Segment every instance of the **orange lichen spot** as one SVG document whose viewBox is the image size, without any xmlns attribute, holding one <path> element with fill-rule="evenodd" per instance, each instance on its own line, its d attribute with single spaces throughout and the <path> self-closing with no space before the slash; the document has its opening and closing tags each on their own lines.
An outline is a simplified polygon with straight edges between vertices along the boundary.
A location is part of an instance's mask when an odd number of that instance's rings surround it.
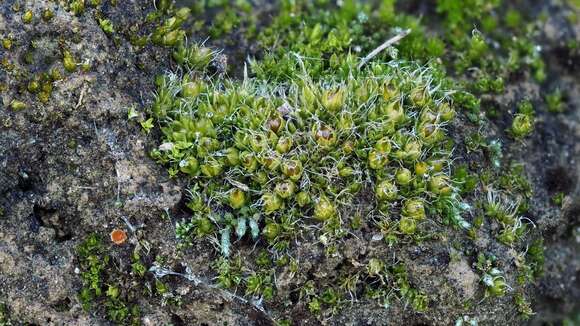
<svg viewBox="0 0 580 326">
<path fill-rule="evenodd" d="M 110 233 L 111 241 L 114 243 L 118 245 L 119 245 L 125 242 L 127 238 L 127 235 L 125 231 L 119 229 L 115 229 Z"/>
</svg>

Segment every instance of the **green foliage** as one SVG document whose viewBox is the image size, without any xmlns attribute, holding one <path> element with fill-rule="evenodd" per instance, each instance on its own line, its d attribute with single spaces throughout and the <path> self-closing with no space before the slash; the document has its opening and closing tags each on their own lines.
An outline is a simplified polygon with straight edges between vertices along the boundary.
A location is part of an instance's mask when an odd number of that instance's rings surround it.
<svg viewBox="0 0 580 326">
<path fill-rule="evenodd" d="M 485 285 L 486 289 L 485 293 L 486 297 L 491 296 L 499 297 L 504 296 L 509 288 L 510 288 L 505 279 L 501 270 L 494 266 L 496 260 L 494 256 L 487 256 L 481 252 L 478 256 L 476 265 L 478 270 L 484 274 L 481 278 L 481 282 Z"/>
<path fill-rule="evenodd" d="M 520 314 L 520 315 L 523 320 L 527 320 L 534 314 L 529 301 L 527 301 L 523 294 L 519 293 L 515 294 L 514 299 L 517 309 Z"/>
<path fill-rule="evenodd" d="M 215 267 L 218 274 L 218 284 L 222 287 L 228 289 L 238 285 L 242 282 L 242 272 L 241 274 L 242 264 L 241 257 L 237 256 L 234 260 L 229 260 L 223 257 L 218 259 L 215 264 Z"/>
<path fill-rule="evenodd" d="M 114 33 L 115 31 L 114 25 L 112 23 L 109 19 L 99 19 L 99 25 L 103 31 L 105 33 L 109 35 Z"/>
<path fill-rule="evenodd" d="M 545 259 L 544 254 L 544 248 L 543 239 L 542 238 L 535 240 L 532 244 L 528 249 L 526 256 L 526 263 L 530 266 L 532 271 L 535 278 L 541 277 L 544 273 L 544 263 Z"/>
<path fill-rule="evenodd" d="M 107 248 L 103 244 L 101 238 L 96 234 L 90 234 L 77 248 L 77 255 L 81 271 L 80 275 L 82 280 L 83 286 L 79 293 L 79 298 L 85 310 L 100 310 L 104 307 L 106 313 L 110 321 L 121 324 L 135 325 L 139 324 L 139 310 L 138 306 L 128 304 L 124 292 L 120 286 L 116 285 L 119 281 L 110 277 L 112 266 L 111 258 L 106 252 Z M 138 254 L 134 254 L 133 258 L 132 271 L 142 278 L 145 272 L 145 268 L 140 261 Z"/>
<path fill-rule="evenodd" d="M 87 238 L 77 249 L 77 253 L 81 262 L 81 266 L 83 270 L 81 273 L 81 277 L 83 281 L 84 287 L 81 291 L 80 295 L 83 308 L 87 311 L 91 306 L 91 302 L 97 297 L 101 296 L 103 291 L 103 276 L 110 258 L 107 256 L 102 256 L 104 251 L 101 241 L 96 234 L 90 234 Z"/>
<path fill-rule="evenodd" d="M 494 0 L 490 1 L 484 0 L 437 0 L 437 12 L 443 14 L 445 18 L 445 23 L 448 29 L 452 32 L 463 32 L 471 29 L 474 21 L 481 21 L 483 17 L 488 14 L 500 4 L 500 0 Z"/>
<path fill-rule="evenodd" d="M 562 206 L 563 200 L 565 196 L 566 195 L 562 192 L 559 192 L 552 196 L 552 202 L 558 206 Z M 1 213 L 0 215 L 1 217 Z"/>
<path fill-rule="evenodd" d="M 548 111 L 554 113 L 559 113 L 563 112 L 565 108 L 564 106 L 563 99 L 563 95 L 562 93 L 558 88 L 551 93 L 546 95 L 545 98 L 548 107 Z"/>
<path fill-rule="evenodd" d="M 264 298 L 266 300 L 271 300 L 274 294 L 274 287 L 272 277 L 269 273 L 254 273 L 245 279 L 246 285 L 246 294 L 251 296 Z"/>
<path fill-rule="evenodd" d="M 398 291 L 402 299 L 412 306 L 414 310 L 422 312 L 426 311 L 429 301 L 427 295 L 423 292 L 411 287 L 408 279 L 406 270 L 404 265 L 396 265 L 392 270 L 397 286 Z"/>
</svg>

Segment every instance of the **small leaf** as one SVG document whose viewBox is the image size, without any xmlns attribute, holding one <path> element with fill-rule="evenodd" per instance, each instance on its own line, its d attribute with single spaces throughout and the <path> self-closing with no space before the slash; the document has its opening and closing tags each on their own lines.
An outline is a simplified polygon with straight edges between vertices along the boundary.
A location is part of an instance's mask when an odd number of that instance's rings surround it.
<svg viewBox="0 0 580 326">
<path fill-rule="evenodd" d="M 240 239 L 245 235 L 247 227 L 247 223 L 246 218 L 242 217 L 240 217 L 239 219 L 238 217 L 236 228 L 236 234 L 238 238 L 239 239 Z"/>
<path fill-rule="evenodd" d="M 250 220 L 249 218 L 249 224 L 251 231 L 251 233 L 253 240 L 256 240 L 258 237 L 260 233 L 259 227 L 256 219 L 255 218 L 251 218 Z"/>
<path fill-rule="evenodd" d="M 230 228 L 229 226 L 221 230 L 221 238 L 220 243 L 221 249 L 223 256 L 228 257 L 230 253 Z"/>
</svg>

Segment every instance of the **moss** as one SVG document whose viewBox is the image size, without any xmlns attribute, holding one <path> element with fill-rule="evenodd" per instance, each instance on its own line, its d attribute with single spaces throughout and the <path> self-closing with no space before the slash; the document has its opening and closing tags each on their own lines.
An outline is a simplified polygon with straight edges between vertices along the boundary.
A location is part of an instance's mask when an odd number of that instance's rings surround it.
<svg viewBox="0 0 580 326">
<path fill-rule="evenodd" d="M 7 305 L 3 302 L 1 302 L 0 305 L 0 325 L 6 326 L 10 326 L 13 325 L 10 315 Z"/>
<path fill-rule="evenodd" d="M 513 137 L 517 139 L 521 139 L 525 137 L 530 135 L 533 131 L 535 122 L 535 114 L 534 109 L 532 105 L 529 101 L 525 100 L 523 101 L 519 102 L 517 112 L 514 116 L 511 127 L 508 131 Z"/>
<path fill-rule="evenodd" d="M 70 73 L 76 71 L 77 69 L 77 63 L 74 58 L 72 54 L 68 50 L 64 50 L 62 56 L 63 54 L 63 65 L 66 71 Z"/>
<path fill-rule="evenodd" d="M 169 75 L 157 80 L 158 94 L 150 113 L 155 122 L 160 124 L 166 147 L 152 153 L 155 159 L 168 165 L 172 171 L 180 171 L 195 184 L 189 206 L 194 217 L 190 223 L 180 223 L 177 227 L 178 238 L 189 243 L 195 238 L 220 238 L 221 253 L 227 258 L 235 252 L 230 238 L 234 235 L 240 240 L 246 236 L 246 221 L 254 221 L 257 227 L 263 224 L 260 236 L 266 240 L 274 253 L 293 249 L 290 240 L 305 232 L 308 221 L 320 224 L 322 241 L 329 255 L 336 250 L 336 242 L 348 233 L 341 217 L 348 203 L 359 199 L 365 188 L 379 191 L 375 196 L 392 210 L 400 211 L 404 218 L 376 215 L 377 219 L 399 226 L 395 238 L 422 237 L 421 223 L 427 216 L 425 203 L 440 200 L 441 210 L 445 211 L 451 225 L 463 227 L 466 222 L 459 218 L 460 210 L 456 189 L 451 187 L 451 176 L 444 173 L 450 158 L 450 148 L 444 147 L 446 137 L 442 123 L 453 120 L 453 110 L 442 89 L 434 90 L 426 83 L 452 85 L 426 68 L 412 64 L 374 65 L 357 73 L 348 60 L 342 64 L 356 75 L 345 80 L 298 74 L 283 85 L 265 83 L 258 78 L 239 82 L 227 80 L 207 82 L 202 75 L 181 76 Z M 221 286 L 230 287 L 234 284 L 244 284 L 247 295 L 271 299 L 276 293 L 270 271 L 255 271 L 243 278 L 233 273 L 229 260 L 221 260 L 217 267 Z M 365 280 L 351 275 L 345 279 L 344 288 L 329 287 L 307 299 L 311 311 L 337 310 L 347 293 L 364 284 Z M 397 287 L 402 288 L 400 295 L 419 311 L 426 310 L 428 300 L 425 294 L 412 288 L 401 270 L 397 267 Z M 427 162 L 420 178 L 413 175 L 419 158 Z M 181 63 L 205 71 L 197 62 L 208 64 L 208 60 L 192 59 Z M 397 191 L 382 191 L 386 182 L 400 186 Z M 212 53 L 194 46 L 191 52 L 197 59 L 200 53 Z M 272 91 L 285 86 L 284 97 L 279 97 Z M 292 189 L 294 184 L 301 184 L 301 198 Z M 279 139 L 293 139 L 281 148 Z M 196 85 L 195 92 L 188 91 L 192 82 Z M 327 172 L 334 170 L 346 171 L 337 175 Z M 373 152 L 378 161 L 369 160 Z M 302 197 L 314 197 L 311 203 Z M 262 221 L 260 212 L 269 217 Z M 180 94 L 177 99 L 167 94 Z M 415 134 L 413 126 L 421 131 Z M 259 111 L 249 110 L 259 106 Z"/>
<path fill-rule="evenodd" d="M 85 10 L 85 0 L 71 0 L 73 1 L 69 1 L 69 10 L 75 15 L 81 15 Z"/>
<path fill-rule="evenodd" d="M 99 25 L 103 31 L 105 33 L 109 35 L 113 34 L 115 31 L 115 29 L 113 23 L 108 19 L 99 19 Z"/>
<path fill-rule="evenodd" d="M 136 325 L 140 324 L 139 318 L 140 314 L 138 305 L 128 303 L 128 297 L 136 295 L 131 293 L 132 289 L 126 289 L 120 284 L 123 284 L 119 278 L 120 275 L 113 271 L 114 267 L 111 256 L 107 254 L 107 248 L 102 242 L 101 238 L 96 234 L 90 234 L 77 248 L 77 255 L 81 271 L 80 275 L 82 280 L 83 286 L 79 293 L 79 297 L 84 310 L 103 311 L 106 315 L 108 320 L 119 324 Z M 132 271 L 142 278 L 144 274 L 145 267 L 140 263 L 138 255 L 133 255 Z"/>
<path fill-rule="evenodd" d="M 564 112 L 565 107 L 564 105 L 562 92 L 558 89 L 556 89 L 551 93 L 546 95 L 545 97 L 545 101 L 548 107 L 548 111 L 552 113 L 560 113 Z"/>
<path fill-rule="evenodd" d="M 26 10 L 28 11 L 24 12 L 21 18 L 23 23 L 26 24 L 28 24 L 32 22 L 33 18 L 33 12 L 30 10 Z"/>
<path fill-rule="evenodd" d="M 28 105 L 24 102 L 17 100 L 12 100 L 10 103 L 10 108 L 14 111 L 20 111 L 25 109 L 28 108 Z"/>
<path fill-rule="evenodd" d="M 49 22 L 54 17 L 54 13 L 53 11 L 49 9 L 44 9 L 42 13 L 42 18 L 45 22 Z"/>
<path fill-rule="evenodd" d="M 6 37 L 2 39 L 2 47 L 3 45 L 4 49 L 9 50 L 12 48 L 13 44 L 12 38 Z"/>
</svg>

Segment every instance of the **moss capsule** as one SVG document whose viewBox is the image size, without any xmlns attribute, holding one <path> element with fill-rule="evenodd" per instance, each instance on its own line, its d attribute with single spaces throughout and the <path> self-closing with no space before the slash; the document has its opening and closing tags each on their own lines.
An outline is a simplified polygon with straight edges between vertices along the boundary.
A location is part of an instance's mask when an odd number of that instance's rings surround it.
<svg viewBox="0 0 580 326">
<path fill-rule="evenodd" d="M 46 22 L 50 21 L 54 16 L 54 13 L 49 9 L 45 9 L 42 13 L 42 19 Z"/>
<path fill-rule="evenodd" d="M 261 198 L 262 202 L 262 206 L 265 214 L 269 215 L 282 208 L 283 207 L 283 203 L 281 198 L 276 194 L 270 193 L 265 193 Z"/>
<path fill-rule="evenodd" d="M 447 122 L 453 120 L 455 116 L 455 110 L 446 102 L 442 102 L 438 107 L 438 113 L 442 121 Z"/>
<path fill-rule="evenodd" d="M 304 85 L 302 89 L 302 94 L 301 98 L 304 109 L 308 112 L 313 112 L 316 107 L 317 102 L 316 95 L 312 86 L 308 85 Z"/>
<path fill-rule="evenodd" d="M 336 142 L 336 135 L 334 130 L 330 126 L 324 125 L 315 125 L 313 129 L 313 135 L 318 145 L 319 145 L 323 148 L 327 148 L 333 146 Z"/>
<path fill-rule="evenodd" d="M 429 190 L 433 193 L 437 195 L 448 195 L 452 193 L 452 189 L 449 183 L 449 178 L 445 175 L 439 174 L 441 175 L 436 175 L 432 177 L 429 181 Z"/>
<path fill-rule="evenodd" d="M 352 113 L 347 111 L 344 111 L 340 113 L 340 114 L 337 125 L 337 129 L 340 131 L 346 131 L 350 130 L 354 128 L 354 122 Z"/>
<path fill-rule="evenodd" d="M 345 93 L 345 89 L 340 88 L 333 90 L 327 90 L 323 92 L 321 101 L 323 106 L 329 111 L 336 112 L 341 109 L 344 103 Z"/>
<path fill-rule="evenodd" d="M 354 152 L 355 146 L 353 142 L 351 141 L 345 141 L 342 145 L 342 147 L 341 147 L 344 154 L 348 155 Z"/>
<path fill-rule="evenodd" d="M 273 117 L 272 117 L 266 121 L 266 129 L 276 133 L 284 127 L 285 123 L 284 119 L 281 119 L 283 118 L 279 116 L 275 116 Z"/>
<path fill-rule="evenodd" d="M 223 164 L 219 161 L 215 159 L 211 158 L 212 159 L 208 159 L 205 163 L 201 165 L 200 169 L 203 174 L 208 177 L 212 178 L 217 176 L 221 174 L 223 170 Z"/>
<path fill-rule="evenodd" d="M 429 161 L 429 165 L 430 169 L 434 172 L 441 172 L 445 166 L 446 165 L 446 161 L 442 159 L 434 159 Z"/>
<path fill-rule="evenodd" d="M 428 172 L 429 166 L 426 162 L 417 162 L 415 165 L 415 174 L 418 176 L 423 176 Z"/>
<path fill-rule="evenodd" d="M 50 93 L 49 93 L 42 91 L 43 92 L 39 92 L 37 96 L 40 102 L 44 104 L 48 103 L 50 98 Z"/>
<path fill-rule="evenodd" d="M 191 9 L 187 7 L 180 7 L 175 14 L 175 17 L 182 21 L 184 21 L 188 19 L 191 14 Z"/>
<path fill-rule="evenodd" d="M 270 171 L 277 171 L 281 164 L 281 160 L 278 156 L 273 153 L 269 153 L 261 157 L 260 161 L 263 166 Z"/>
<path fill-rule="evenodd" d="M 192 82 L 186 82 L 182 85 L 181 92 L 181 96 L 187 98 L 194 98 L 203 92 L 203 83 L 195 81 L 190 81 Z"/>
<path fill-rule="evenodd" d="M 50 70 L 49 74 L 52 81 L 57 81 L 62 79 L 63 77 L 61 72 L 58 68 L 54 68 Z"/>
<path fill-rule="evenodd" d="M 236 188 L 229 192 L 229 196 L 228 197 L 230 206 L 235 209 L 239 209 L 246 205 L 246 196 L 245 192 L 240 189 Z"/>
<path fill-rule="evenodd" d="M 32 93 L 36 93 L 39 91 L 40 85 L 38 81 L 36 80 L 32 80 L 28 83 L 27 88 L 27 90 Z"/>
<path fill-rule="evenodd" d="M 425 143 L 429 144 L 433 144 L 440 141 L 444 138 L 444 134 L 441 128 L 434 124 L 428 123 L 424 123 L 419 126 L 418 131 L 419 136 Z"/>
<path fill-rule="evenodd" d="M 409 199 L 405 201 L 403 205 L 402 214 L 404 217 L 408 217 L 418 221 L 421 220 L 425 219 L 425 210 L 423 202 L 421 199 Z"/>
<path fill-rule="evenodd" d="M 15 111 L 18 111 L 23 110 L 27 108 L 27 104 L 21 101 L 17 100 L 12 100 L 10 104 L 11 109 Z"/>
<path fill-rule="evenodd" d="M 399 168 L 396 173 L 395 177 L 397 184 L 404 186 L 409 185 L 412 180 L 412 175 L 411 171 L 406 168 L 402 167 L 404 168 Z"/>
<path fill-rule="evenodd" d="M 369 152 L 368 159 L 368 163 L 370 168 L 374 170 L 377 170 L 382 169 L 387 165 L 388 161 L 388 155 L 384 153 L 380 152 L 376 150 L 372 150 Z"/>
<path fill-rule="evenodd" d="M 296 197 L 296 201 L 299 207 L 303 207 L 310 204 L 311 202 L 311 197 L 309 193 L 304 191 L 302 191 L 298 193 Z"/>
<path fill-rule="evenodd" d="M 267 241 L 271 242 L 275 240 L 279 234 L 281 230 L 280 226 L 277 223 L 273 222 L 268 222 L 265 226 L 262 231 L 262 235 L 264 236 Z"/>
<path fill-rule="evenodd" d="M 339 176 L 344 178 L 349 177 L 355 174 L 355 170 L 351 167 L 344 167 L 340 169 L 339 170 Z"/>
<path fill-rule="evenodd" d="M 493 276 L 487 275 L 484 278 L 484 283 L 489 286 L 486 289 L 486 294 L 498 297 L 505 295 L 506 291 L 508 288 L 508 286 L 505 281 L 503 277 L 499 276 L 491 277 Z M 488 284 L 486 281 L 486 277 L 491 279 Z"/>
<path fill-rule="evenodd" d="M 234 147 L 230 147 L 225 150 L 225 155 L 227 163 L 231 166 L 236 166 L 240 164 L 240 155 L 238 150 Z"/>
<path fill-rule="evenodd" d="M 72 72 L 76 71 L 77 67 L 77 64 L 71 53 L 67 50 L 66 49 L 63 53 L 63 65 L 66 71 L 68 72 Z"/>
<path fill-rule="evenodd" d="M 242 166 L 249 172 L 253 172 L 257 169 L 258 163 L 257 159 L 256 158 L 253 153 L 246 151 L 242 151 L 239 156 Z"/>
<path fill-rule="evenodd" d="M 253 179 L 251 180 L 262 186 L 268 183 L 269 179 L 268 175 L 266 172 L 262 171 L 256 171 L 258 172 L 254 172 L 251 178 Z"/>
<path fill-rule="evenodd" d="M 383 137 L 376 142 L 374 147 L 376 151 L 377 151 L 384 154 L 389 154 L 391 151 L 391 142 L 389 138 L 387 137 Z"/>
<path fill-rule="evenodd" d="M 292 147 L 293 143 L 292 138 L 288 137 L 280 137 L 277 142 L 276 147 L 276 151 L 281 154 L 287 153 Z"/>
<path fill-rule="evenodd" d="M 420 157 L 421 153 L 421 149 L 422 145 L 419 141 L 412 140 L 407 142 L 406 142 L 404 146 L 395 152 L 394 155 L 397 159 L 405 161 L 414 161 L 418 159 Z"/>
<path fill-rule="evenodd" d="M 71 11 L 74 15 L 79 15 L 83 13 L 85 9 L 85 1 L 83 0 L 75 0 L 70 3 L 69 7 Z"/>
<path fill-rule="evenodd" d="M 430 124 L 434 124 L 438 122 L 438 115 L 430 109 L 425 109 L 421 111 L 421 114 L 419 120 L 421 124 L 425 124 L 429 123 Z"/>
<path fill-rule="evenodd" d="M 114 33 L 115 31 L 114 27 L 112 23 L 109 19 L 99 19 L 99 25 L 103 32 L 106 34 L 110 35 Z"/>
<path fill-rule="evenodd" d="M 392 102 L 385 105 L 381 108 L 381 113 L 391 122 L 395 123 L 395 124 L 403 122 L 405 119 L 405 114 L 403 108 L 398 100 L 394 102 Z"/>
<path fill-rule="evenodd" d="M 401 232 L 408 235 L 414 234 L 416 230 L 416 220 L 412 218 L 404 216 L 400 219 L 399 224 L 399 228 L 400 232 Z"/>
<path fill-rule="evenodd" d="M 534 125 L 534 119 L 531 115 L 525 114 L 516 114 L 512 123 L 511 129 L 510 130 L 515 138 L 522 138 L 532 133 Z"/>
<path fill-rule="evenodd" d="M 282 170 L 283 174 L 291 180 L 296 182 L 296 181 L 300 180 L 301 177 L 303 172 L 303 167 L 301 161 L 295 160 L 287 160 L 282 163 Z"/>
<path fill-rule="evenodd" d="M 211 234 L 212 232 L 213 234 L 214 227 L 210 219 L 205 217 L 200 219 L 197 222 L 197 231 L 198 235 L 202 236 L 206 236 Z"/>
<path fill-rule="evenodd" d="M 25 24 L 27 24 L 31 23 L 33 18 L 33 14 L 32 10 L 27 10 L 27 11 L 23 13 L 22 18 L 22 22 Z"/>
<path fill-rule="evenodd" d="M 10 50 L 12 48 L 13 42 L 10 38 L 3 38 L 2 41 L 2 46 L 5 48 L 3 49 Z"/>
<path fill-rule="evenodd" d="M 279 196 L 284 199 L 287 199 L 291 197 L 295 192 L 296 188 L 295 184 L 291 181 L 290 180 L 286 180 L 277 184 L 275 188 L 275 193 Z"/>
<path fill-rule="evenodd" d="M 384 263 L 380 260 L 376 258 L 371 258 L 368 263 L 366 267 L 368 275 L 373 276 L 379 276 L 383 273 L 384 267 Z"/>
<path fill-rule="evenodd" d="M 376 196 L 379 201 L 392 201 L 396 199 L 397 197 L 398 190 L 395 184 L 388 180 L 384 180 L 377 184 L 375 191 Z"/>
<path fill-rule="evenodd" d="M 184 160 L 180 161 L 179 165 L 180 169 L 181 172 L 194 176 L 198 174 L 199 168 L 199 163 L 198 161 L 195 157 L 191 156 L 190 157 Z"/>
<path fill-rule="evenodd" d="M 328 220 L 336 216 L 337 212 L 336 208 L 332 202 L 324 195 L 321 195 L 317 201 L 314 208 L 314 216 L 316 220 L 323 222 Z"/>
<path fill-rule="evenodd" d="M 397 98 L 400 94 L 400 90 L 394 85 L 390 82 L 386 82 L 382 87 L 382 96 L 384 100 L 388 101 Z"/>
<path fill-rule="evenodd" d="M 415 87 L 411 92 L 410 97 L 413 104 L 418 107 L 423 107 L 427 105 L 430 101 L 430 96 L 426 88 L 422 87 Z"/>
</svg>

